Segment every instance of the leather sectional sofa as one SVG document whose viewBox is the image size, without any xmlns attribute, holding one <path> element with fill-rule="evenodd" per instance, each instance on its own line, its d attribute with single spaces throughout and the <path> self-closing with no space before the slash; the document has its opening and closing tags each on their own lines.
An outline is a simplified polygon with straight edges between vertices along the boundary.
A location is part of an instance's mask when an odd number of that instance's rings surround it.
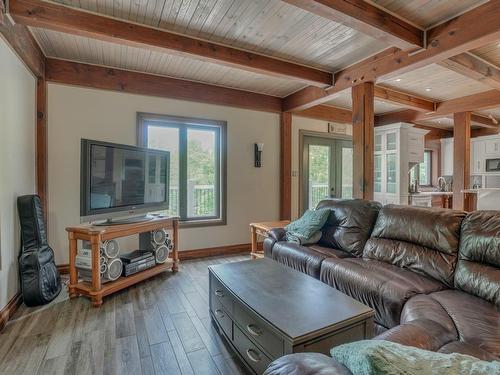
<svg viewBox="0 0 500 375">
<path fill-rule="evenodd" d="M 264 243 L 265 256 L 319 279 L 374 309 L 375 313 L 375 339 L 382 339 L 437 352 L 467 354 L 485 360 L 500 360 L 500 211 L 476 211 L 468 214 L 455 210 L 389 205 L 382 207 L 379 203 L 362 200 L 326 200 L 319 203 L 318 208 L 330 208 L 331 212 L 319 243 L 308 247 L 284 241 L 284 229 L 274 229 Z M 292 369 L 298 374 L 344 373 L 345 369 L 329 357 L 315 353 L 301 353 L 280 358 L 271 365 L 266 374 L 271 375 L 287 374 Z"/>
</svg>

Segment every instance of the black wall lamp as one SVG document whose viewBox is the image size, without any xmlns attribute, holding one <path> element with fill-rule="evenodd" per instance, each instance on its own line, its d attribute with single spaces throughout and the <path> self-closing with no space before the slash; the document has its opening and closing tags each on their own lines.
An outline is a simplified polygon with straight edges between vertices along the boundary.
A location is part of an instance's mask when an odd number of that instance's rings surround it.
<svg viewBox="0 0 500 375">
<path fill-rule="evenodd" d="M 261 166 L 261 157 L 264 145 L 263 143 L 255 143 L 254 146 L 254 151 L 255 167 L 260 168 Z"/>
</svg>

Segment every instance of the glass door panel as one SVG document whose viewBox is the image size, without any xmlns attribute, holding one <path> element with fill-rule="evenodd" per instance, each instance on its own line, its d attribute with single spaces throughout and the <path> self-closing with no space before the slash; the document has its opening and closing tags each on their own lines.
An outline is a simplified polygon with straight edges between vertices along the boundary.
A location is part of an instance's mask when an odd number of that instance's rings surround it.
<svg viewBox="0 0 500 375">
<path fill-rule="evenodd" d="M 394 132 L 390 133 L 387 133 L 386 136 L 386 150 L 389 151 L 393 151 L 397 150 L 397 134 Z"/>
<path fill-rule="evenodd" d="M 387 154 L 386 159 L 386 170 L 387 174 L 386 179 L 386 192 L 393 194 L 397 193 L 397 154 Z"/>
<path fill-rule="evenodd" d="M 374 150 L 376 152 L 382 151 L 382 136 L 380 133 L 379 135 L 375 135 L 375 139 Z"/>
<path fill-rule="evenodd" d="M 306 209 L 314 209 L 321 200 L 328 198 L 352 198 L 353 184 L 353 160 L 352 141 L 312 136 L 305 136 L 303 139 L 303 152 L 301 182 L 301 207 L 302 213 Z"/>
<path fill-rule="evenodd" d="M 382 191 L 382 156 L 380 155 L 375 155 L 374 158 L 374 192 L 381 193 Z"/>
<path fill-rule="evenodd" d="M 351 199 L 353 196 L 353 153 L 352 142 L 348 141 L 338 141 L 339 156 L 341 156 L 337 159 L 341 162 L 337 169 L 340 175 L 338 179 L 338 185 L 340 185 L 340 198 L 347 199 Z"/>
<path fill-rule="evenodd" d="M 309 161 L 308 176 L 309 196 L 308 209 L 314 209 L 321 200 L 329 197 L 330 193 L 330 181 L 331 159 L 331 146 L 323 145 L 309 145 Z"/>
</svg>

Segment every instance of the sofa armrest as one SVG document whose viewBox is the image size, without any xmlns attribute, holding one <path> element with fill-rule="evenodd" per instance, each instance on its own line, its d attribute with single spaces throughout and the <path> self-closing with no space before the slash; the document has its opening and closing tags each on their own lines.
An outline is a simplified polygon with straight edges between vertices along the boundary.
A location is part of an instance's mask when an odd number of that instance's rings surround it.
<svg viewBox="0 0 500 375">
<path fill-rule="evenodd" d="M 376 340 L 384 340 L 431 351 L 437 351 L 443 346 L 450 342 L 458 339 L 456 333 L 457 332 L 451 332 L 440 324 L 432 320 L 426 319 L 418 319 L 395 327 L 375 337 Z"/>
<path fill-rule="evenodd" d="M 285 240 L 285 236 L 286 232 L 284 228 L 274 228 L 268 231 L 268 236 L 274 240 L 275 241 L 281 241 Z"/>
<path fill-rule="evenodd" d="M 317 353 L 298 353 L 284 356 L 271 363 L 263 375 L 345 375 L 351 375 L 351 372 L 345 367 L 331 358 L 325 355 Z"/>
</svg>

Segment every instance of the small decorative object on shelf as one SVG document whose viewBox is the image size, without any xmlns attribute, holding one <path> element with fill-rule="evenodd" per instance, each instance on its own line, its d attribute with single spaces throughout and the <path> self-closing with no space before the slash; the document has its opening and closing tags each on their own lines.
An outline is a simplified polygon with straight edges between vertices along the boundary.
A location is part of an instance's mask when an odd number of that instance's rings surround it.
<svg viewBox="0 0 500 375">
<path fill-rule="evenodd" d="M 151 220 L 127 224 L 105 226 L 81 225 L 66 228 L 69 240 L 70 281 L 68 286 L 70 299 L 82 295 L 89 297 L 93 306 L 98 307 L 102 304 L 103 297 L 130 286 L 169 269 L 173 272 L 177 272 L 179 263 L 178 252 L 178 218 L 157 216 Z M 120 255 L 120 247 L 117 238 L 139 234 L 140 260 L 136 252 Z M 78 252 L 78 240 L 82 240 L 82 247 Z"/>
</svg>

